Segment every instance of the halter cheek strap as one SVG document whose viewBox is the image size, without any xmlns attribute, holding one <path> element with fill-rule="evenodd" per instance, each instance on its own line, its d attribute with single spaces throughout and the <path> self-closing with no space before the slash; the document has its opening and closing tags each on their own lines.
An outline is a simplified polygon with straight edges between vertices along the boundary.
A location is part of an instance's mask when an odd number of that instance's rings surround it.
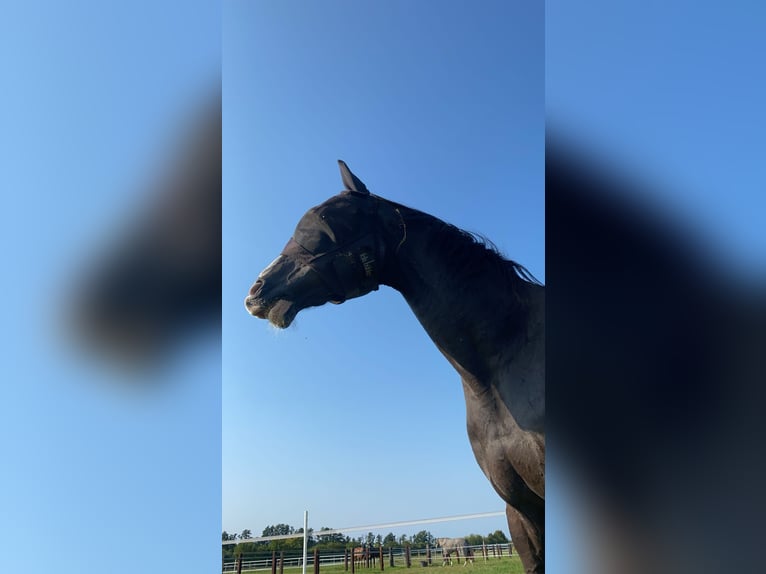
<svg viewBox="0 0 766 574">
<path fill-rule="evenodd" d="M 360 296 L 378 289 L 379 285 L 378 280 L 377 242 L 374 234 L 370 233 L 351 243 L 335 250 L 312 258 L 308 264 L 335 293 L 343 297 L 339 302 Z"/>
<path fill-rule="evenodd" d="M 301 247 L 310 257 L 306 264 L 315 273 L 328 288 L 334 298 L 332 302 L 341 303 L 348 299 L 357 297 L 378 289 L 379 285 L 379 271 L 384 257 L 383 246 L 379 237 L 381 231 L 378 227 L 378 209 L 380 198 L 369 195 L 370 200 L 374 202 L 374 206 L 367 212 L 369 224 L 365 233 L 356 239 L 327 252 L 317 255 L 312 254 L 293 239 L 290 240 Z"/>
<path fill-rule="evenodd" d="M 341 303 L 348 299 L 357 297 L 378 289 L 379 285 L 378 281 L 380 262 L 382 256 L 377 238 L 374 233 L 369 233 L 351 243 L 322 254 L 313 256 L 291 237 L 289 244 L 293 243 L 298 246 L 309 256 L 305 264 L 326 285 L 334 303 Z"/>
</svg>

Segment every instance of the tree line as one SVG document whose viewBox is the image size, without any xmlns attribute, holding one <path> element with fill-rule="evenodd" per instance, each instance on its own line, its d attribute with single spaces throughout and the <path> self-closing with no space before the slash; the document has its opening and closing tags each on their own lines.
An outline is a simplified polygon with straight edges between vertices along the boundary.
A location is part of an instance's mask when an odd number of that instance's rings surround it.
<svg viewBox="0 0 766 574">
<path fill-rule="evenodd" d="M 392 531 L 383 536 L 368 532 L 365 536 L 351 537 L 338 533 L 321 535 L 322 531 L 334 530 L 328 527 L 323 527 L 317 532 L 310 528 L 308 534 L 308 548 L 312 551 L 317 548 L 320 552 L 342 552 L 346 549 L 367 545 L 367 546 L 400 549 L 406 546 L 416 549 L 436 546 L 436 538 L 429 531 L 423 530 L 411 536 L 404 535 L 396 536 Z M 240 534 L 222 531 L 222 542 L 232 542 L 223 546 L 224 560 L 232 560 L 242 553 L 249 559 L 261 554 L 265 557 L 275 551 L 283 551 L 287 554 L 301 553 L 303 548 L 303 537 L 287 539 L 253 542 L 244 541 L 254 536 L 250 529 L 244 529 Z M 486 535 L 470 534 L 465 536 L 467 545 L 496 544 L 503 544 L 510 541 L 501 530 Z M 296 529 L 288 524 L 269 525 L 263 529 L 261 537 L 296 534 L 303 534 L 303 528 Z"/>
</svg>

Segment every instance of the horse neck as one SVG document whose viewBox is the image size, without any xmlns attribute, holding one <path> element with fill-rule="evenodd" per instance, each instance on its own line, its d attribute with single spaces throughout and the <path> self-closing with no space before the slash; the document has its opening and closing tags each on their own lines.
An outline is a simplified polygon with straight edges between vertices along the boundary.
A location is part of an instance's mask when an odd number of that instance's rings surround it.
<svg viewBox="0 0 766 574">
<path fill-rule="evenodd" d="M 399 211 L 401 229 L 388 234 L 386 241 L 387 255 L 381 282 L 398 290 L 403 296 L 434 343 L 466 382 L 486 386 L 503 355 L 525 340 L 529 315 L 529 301 L 534 289 L 541 289 L 520 279 L 509 284 L 508 274 L 499 273 L 497 267 L 483 270 L 472 268 L 468 277 L 459 259 L 442 250 L 435 240 L 436 234 L 441 233 L 446 224 L 436 218 L 413 210 Z"/>
</svg>

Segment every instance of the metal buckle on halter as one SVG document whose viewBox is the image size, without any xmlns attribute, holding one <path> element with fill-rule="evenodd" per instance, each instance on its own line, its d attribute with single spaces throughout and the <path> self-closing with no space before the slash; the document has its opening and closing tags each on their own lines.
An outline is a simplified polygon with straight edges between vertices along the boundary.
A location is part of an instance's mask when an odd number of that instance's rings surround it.
<svg viewBox="0 0 766 574">
<path fill-rule="evenodd" d="M 345 299 L 358 297 L 378 288 L 375 248 L 372 234 L 368 233 L 351 243 L 323 256 L 332 256 L 329 266 L 336 282 L 341 286 Z"/>
</svg>

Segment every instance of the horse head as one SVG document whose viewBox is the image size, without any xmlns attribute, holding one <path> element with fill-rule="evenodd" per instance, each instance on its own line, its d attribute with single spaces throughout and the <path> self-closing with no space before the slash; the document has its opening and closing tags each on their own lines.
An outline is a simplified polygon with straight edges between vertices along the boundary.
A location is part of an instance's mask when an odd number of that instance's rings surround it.
<svg viewBox="0 0 766 574">
<path fill-rule="evenodd" d="M 302 309 L 331 302 L 337 304 L 378 289 L 378 273 L 383 254 L 383 246 L 379 234 L 378 208 L 382 200 L 371 194 L 363 183 L 339 160 L 342 179 L 345 186 L 344 191 L 308 211 L 299 221 L 292 236 L 278 257 L 260 273 L 244 302 L 250 315 L 268 320 L 279 328 L 287 328 Z"/>
</svg>

